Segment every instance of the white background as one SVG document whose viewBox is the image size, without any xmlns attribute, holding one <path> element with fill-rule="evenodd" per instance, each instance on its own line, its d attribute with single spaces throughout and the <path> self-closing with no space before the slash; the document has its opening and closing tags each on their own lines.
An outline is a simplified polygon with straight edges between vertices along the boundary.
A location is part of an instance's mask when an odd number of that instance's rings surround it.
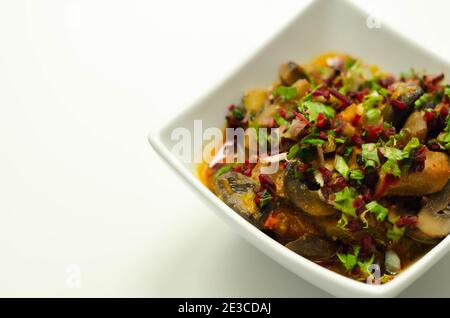
<svg viewBox="0 0 450 318">
<path fill-rule="evenodd" d="M 155 124 L 177 112 L 234 68 L 301 7 L 301 1 L 236 1 L 224 0 L 104 1 L 94 0 L 78 1 L 0 0 L 0 296 L 125 296 L 144 297 L 167 296 L 268 296 L 325 297 L 329 296 L 282 268 L 240 238 L 209 211 L 161 161 L 147 143 L 146 136 Z M 358 2 L 384 21 L 444 57 L 449 57 L 448 26 L 449 4 L 445 1 L 365 1 Z M 402 296 L 450 296 L 450 255 L 410 287 Z M 73 276 L 78 268 L 81 272 L 81 288 L 70 288 Z"/>
</svg>

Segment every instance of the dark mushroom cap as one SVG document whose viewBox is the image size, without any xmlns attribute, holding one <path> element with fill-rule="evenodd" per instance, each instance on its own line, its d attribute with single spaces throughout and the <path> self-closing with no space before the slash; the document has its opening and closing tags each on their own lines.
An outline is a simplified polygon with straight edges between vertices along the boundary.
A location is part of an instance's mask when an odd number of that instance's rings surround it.
<svg viewBox="0 0 450 318">
<path fill-rule="evenodd" d="M 309 190 L 306 184 L 296 176 L 294 169 L 296 169 L 295 165 L 291 165 L 285 172 L 284 183 L 284 191 L 288 198 L 294 205 L 310 215 L 319 216 L 325 216 L 332 215 L 338 212 L 333 207 L 322 200 L 319 195 L 319 191 L 313 191 Z"/>
</svg>

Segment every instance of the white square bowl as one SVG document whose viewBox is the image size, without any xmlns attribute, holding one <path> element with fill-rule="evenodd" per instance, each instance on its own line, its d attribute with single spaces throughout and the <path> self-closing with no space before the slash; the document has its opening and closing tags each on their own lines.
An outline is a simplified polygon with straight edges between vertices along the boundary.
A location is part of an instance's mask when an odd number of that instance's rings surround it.
<svg viewBox="0 0 450 318">
<path fill-rule="evenodd" d="M 336 296 L 345 297 L 391 297 L 396 296 L 445 255 L 450 248 L 450 236 L 445 239 L 419 260 L 400 274 L 392 281 L 384 285 L 368 285 L 337 274 L 318 265 L 289 250 L 251 225 L 208 190 L 198 179 L 191 165 L 185 163 L 171 151 L 177 141 L 171 139 L 171 134 L 174 129 L 182 127 L 194 134 L 194 120 L 202 120 L 203 127 L 223 127 L 226 105 L 239 102 L 244 90 L 258 86 L 265 87 L 275 80 L 278 67 L 282 62 L 290 59 L 303 63 L 320 54 L 331 51 L 345 52 L 395 74 L 413 67 L 434 73 L 443 72 L 450 75 L 450 65 L 418 45 L 411 42 L 383 25 L 379 28 L 378 22 L 349 2 L 338 0 L 316 0 L 309 4 L 264 46 L 203 98 L 189 106 L 170 121 L 154 131 L 149 137 L 149 141 L 157 152 L 199 195 L 210 207 L 242 236 L 268 256 L 307 281 Z"/>
</svg>

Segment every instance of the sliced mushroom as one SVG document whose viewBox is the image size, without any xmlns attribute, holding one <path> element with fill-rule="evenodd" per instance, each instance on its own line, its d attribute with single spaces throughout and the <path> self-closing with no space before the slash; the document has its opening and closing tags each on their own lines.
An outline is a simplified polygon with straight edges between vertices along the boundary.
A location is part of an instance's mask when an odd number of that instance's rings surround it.
<svg viewBox="0 0 450 318">
<path fill-rule="evenodd" d="M 402 102 L 406 105 L 406 109 L 400 109 L 388 104 L 385 105 L 382 111 L 383 119 L 388 122 L 392 123 L 398 130 L 403 126 L 406 119 L 414 108 L 414 102 L 424 93 L 422 88 L 412 83 L 399 83 L 395 88 L 392 97 L 393 99 L 397 99 Z"/>
<path fill-rule="evenodd" d="M 236 172 L 230 171 L 217 178 L 213 185 L 213 190 L 225 203 L 239 214 L 252 223 L 257 225 L 262 215 L 255 203 L 255 188 L 257 187 L 257 183 L 250 178 Z"/>
<path fill-rule="evenodd" d="M 415 111 L 410 115 L 406 121 L 404 126 L 402 127 L 409 129 L 412 138 L 413 137 L 417 137 L 422 143 L 424 142 L 427 135 L 428 130 L 427 128 L 427 124 L 422 113 L 418 111 Z"/>
<path fill-rule="evenodd" d="M 279 71 L 279 76 L 282 83 L 284 85 L 290 86 L 294 84 L 297 80 L 307 78 L 307 76 L 305 70 L 300 66 L 296 63 L 291 61 L 290 62 L 284 63 L 280 66 Z"/>
<path fill-rule="evenodd" d="M 298 254 L 307 258 L 312 261 L 317 262 L 330 260 L 336 254 L 339 246 L 335 243 L 312 234 L 306 234 L 298 239 L 287 244 L 286 243 L 286 247 Z"/>
<path fill-rule="evenodd" d="M 284 191 L 286 195 L 289 199 L 294 205 L 302 210 L 307 213 L 316 216 L 325 216 L 334 214 L 337 212 L 333 207 L 322 200 L 319 194 L 319 191 L 313 191 L 309 190 L 306 184 L 296 176 L 294 169 L 296 169 L 295 165 L 291 165 L 286 171 L 284 179 Z"/>
<path fill-rule="evenodd" d="M 424 170 L 419 172 L 413 172 L 401 177 L 397 182 L 389 186 L 384 192 L 383 196 L 390 196 L 394 195 L 401 196 L 422 196 L 431 194 L 442 190 L 446 184 L 450 177 L 450 164 L 448 156 L 444 153 L 439 152 L 427 151 Z M 381 175 L 377 185 L 376 193 L 379 193 L 380 189 L 384 187 L 385 183 L 385 175 Z"/>
<path fill-rule="evenodd" d="M 404 90 L 402 89 L 398 91 L 401 91 L 400 95 L 398 99 L 402 102 L 403 102 L 407 105 L 408 109 L 412 109 L 416 100 L 423 95 L 424 91 L 421 87 L 413 83 L 408 83 L 406 88 Z"/>
<path fill-rule="evenodd" d="M 312 220 L 307 215 L 300 213 L 287 205 L 280 205 L 271 211 L 265 219 L 263 223 L 263 228 L 271 231 L 274 236 L 280 241 L 285 243 L 296 239 L 306 234 L 312 234 L 317 235 L 319 234 L 319 230 Z"/>
<path fill-rule="evenodd" d="M 367 214 L 366 217 L 369 223 L 369 227 L 360 229 L 355 231 L 351 231 L 347 228 L 343 228 L 337 225 L 338 220 L 338 216 L 318 217 L 314 217 L 314 222 L 324 235 L 326 237 L 334 240 L 336 239 L 348 243 L 356 244 L 360 243 L 361 239 L 368 235 L 369 235 L 375 240 L 378 245 L 386 246 L 390 241 L 386 238 L 386 229 L 383 223 L 377 222 L 372 214 Z"/>
<path fill-rule="evenodd" d="M 425 243 L 434 243 L 438 239 L 445 237 L 450 233 L 450 181 L 445 186 L 443 190 L 430 196 L 425 206 L 420 211 L 418 215 L 418 219 L 415 230 L 408 234 L 409 236 Z"/>
</svg>

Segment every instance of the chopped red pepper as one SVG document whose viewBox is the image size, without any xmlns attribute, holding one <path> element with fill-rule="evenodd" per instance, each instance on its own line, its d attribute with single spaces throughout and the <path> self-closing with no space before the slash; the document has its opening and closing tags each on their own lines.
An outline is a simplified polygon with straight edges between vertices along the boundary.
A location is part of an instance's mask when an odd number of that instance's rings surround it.
<svg viewBox="0 0 450 318">
<path fill-rule="evenodd" d="M 390 105 L 391 105 L 396 108 L 402 110 L 403 110 L 407 108 L 407 105 L 403 102 L 398 100 L 392 99 L 389 100 Z"/>
<path fill-rule="evenodd" d="M 329 90 L 332 95 L 341 102 L 342 106 L 347 107 L 351 104 L 351 103 L 348 98 L 335 89 L 334 88 L 330 88 Z"/>
<path fill-rule="evenodd" d="M 357 126 L 359 123 L 362 117 L 361 115 L 357 114 L 356 114 L 352 120 L 352 122 L 351 122 L 353 126 Z"/>
<path fill-rule="evenodd" d="M 432 111 L 426 111 L 424 115 L 424 118 L 427 123 L 431 122 L 434 118 L 434 112 Z"/>
<path fill-rule="evenodd" d="M 319 171 L 322 175 L 325 184 L 326 184 L 330 182 L 332 177 L 332 172 L 325 167 L 324 166 L 320 166 L 322 167 L 319 167 Z"/>
<path fill-rule="evenodd" d="M 413 215 L 406 215 L 402 216 L 397 220 L 396 225 L 401 228 L 401 227 L 410 226 L 414 226 L 417 224 L 418 218 L 417 216 Z"/>
<path fill-rule="evenodd" d="M 272 194 L 275 194 L 276 190 L 276 188 L 275 184 L 269 176 L 270 175 L 260 174 L 259 176 L 259 180 L 262 188 L 267 190 L 268 191 Z"/>
<path fill-rule="evenodd" d="M 316 125 L 318 128 L 322 128 L 326 126 L 327 124 L 327 123 L 324 113 L 319 113 L 317 117 L 317 121 Z"/>
<path fill-rule="evenodd" d="M 355 145 L 359 145 L 359 146 L 363 144 L 364 142 L 364 141 L 361 137 L 360 135 L 356 134 L 354 135 L 353 135 L 351 139 L 352 141 Z"/>
<path fill-rule="evenodd" d="M 382 196 L 386 191 L 389 187 L 389 186 L 393 185 L 398 182 L 399 179 L 393 175 L 391 174 L 386 174 L 382 183 L 375 194 L 375 200 L 377 200 L 382 197 Z"/>
</svg>

